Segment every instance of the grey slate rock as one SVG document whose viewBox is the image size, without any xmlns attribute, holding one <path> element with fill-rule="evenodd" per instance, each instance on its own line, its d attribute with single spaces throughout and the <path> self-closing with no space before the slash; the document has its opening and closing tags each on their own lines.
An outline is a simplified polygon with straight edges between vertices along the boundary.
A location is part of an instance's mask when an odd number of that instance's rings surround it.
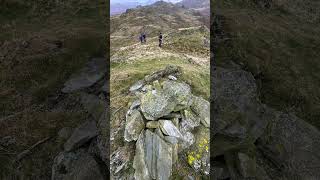
<svg viewBox="0 0 320 180">
<path fill-rule="evenodd" d="M 81 146 L 90 140 L 98 135 L 98 129 L 97 129 L 95 121 L 87 121 L 74 130 L 74 131 L 71 136 L 64 145 L 65 152 L 66 151 L 71 151 Z"/>
<path fill-rule="evenodd" d="M 159 120 L 160 126 L 161 129 L 164 134 L 170 136 L 178 138 L 182 138 L 182 135 L 179 130 L 172 122 L 173 121 L 167 120 Z"/>
<path fill-rule="evenodd" d="M 126 118 L 126 122 L 124 134 L 124 139 L 129 142 L 135 140 L 137 140 L 141 132 L 144 128 L 145 126 L 144 121 L 141 114 L 138 110 L 134 110 L 130 112 L 132 113 L 131 114 L 127 114 Z"/>
<path fill-rule="evenodd" d="M 136 145 L 136 154 L 134 160 L 135 178 L 143 180 L 150 179 L 169 180 L 172 172 L 172 166 L 173 162 L 172 160 L 173 156 L 172 147 L 168 144 L 160 137 L 156 134 L 148 130 L 146 130 L 140 135 Z"/>
<path fill-rule="evenodd" d="M 64 84 L 64 87 L 61 92 L 68 93 L 86 88 L 87 88 L 93 85 L 97 82 L 104 77 L 107 71 L 107 66 L 106 59 L 102 58 L 92 58 L 80 72 L 72 75 L 70 79 Z"/>
</svg>

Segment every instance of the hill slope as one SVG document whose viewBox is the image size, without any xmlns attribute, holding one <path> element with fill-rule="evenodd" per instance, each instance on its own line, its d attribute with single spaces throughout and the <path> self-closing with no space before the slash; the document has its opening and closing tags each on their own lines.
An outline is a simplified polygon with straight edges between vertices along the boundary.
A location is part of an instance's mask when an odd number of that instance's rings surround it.
<svg viewBox="0 0 320 180">
<path fill-rule="evenodd" d="M 319 49 L 320 37 L 319 33 L 320 28 L 319 23 L 319 11 L 315 10 L 320 8 L 319 2 L 309 0 L 303 2 L 298 0 L 292 1 L 270 1 L 266 0 L 250 1 L 243 1 L 239 0 L 231 1 L 221 1 L 220 0 L 212 2 L 213 16 L 215 18 L 216 50 L 216 63 L 220 66 L 228 66 L 232 62 L 239 64 L 242 68 L 251 72 L 255 77 L 259 85 L 261 98 L 263 102 L 279 110 L 296 113 L 295 114 L 319 128 L 320 109 L 320 93 L 319 89 L 320 85 L 320 76 Z"/>
<path fill-rule="evenodd" d="M 111 20 L 111 71 L 110 88 L 111 108 L 111 153 L 121 153 L 123 159 L 130 159 L 127 166 L 123 167 L 115 163 L 111 165 L 111 169 L 115 169 L 122 168 L 120 172 L 111 175 L 120 178 L 129 178 L 133 176 L 134 170 L 131 164 L 133 159 L 135 146 L 134 142 L 129 143 L 124 140 L 123 136 L 126 120 L 127 107 L 130 107 L 130 102 L 135 99 L 134 93 L 128 93 L 131 86 L 148 75 L 163 69 L 168 65 L 180 66 L 182 72 L 179 77 L 179 81 L 183 81 L 189 85 L 195 95 L 208 99 L 210 95 L 210 91 L 209 87 L 210 81 L 209 59 L 210 55 L 209 48 L 209 29 L 205 26 L 199 13 L 167 3 L 162 2 L 158 2 L 152 5 L 132 9 L 121 15 L 112 17 Z M 173 168 L 173 179 L 185 178 L 188 174 L 194 177 L 202 177 L 206 179 L 207 175 L 196 172 L 188 165 L 185 152 L 183 152 L 180 161 Z M 147 42 L 143 44 L 140 43 L 138 38 L 143 29 L 147 35 Z M 158 48 L 158 34 L 161 30 L 164 36 L 164 43 L 162 48 Z M 131 149 L 131 151 L 121 151 L 124 149 Z M 114 161 L 117 160 L 116 155 Z"/>
</svg>

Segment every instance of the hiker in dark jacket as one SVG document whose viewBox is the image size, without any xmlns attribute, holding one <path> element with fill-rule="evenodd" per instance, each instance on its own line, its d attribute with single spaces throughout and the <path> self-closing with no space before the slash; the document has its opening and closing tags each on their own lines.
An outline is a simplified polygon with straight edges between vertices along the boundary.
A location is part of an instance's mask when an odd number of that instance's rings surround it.
<svg viewBox="0 0 320 180">
<path fill-rule="evenodd" d="M 143 42 L 146 43 L 146 34 L 144 33 L 142 34 L 143 40 Z"/>
<path fill-rule="evenodd" d="M 142 33 L 139 37 L 139 39 L 142 45 L 143 42 L 143 38 Z"/>
<path fill-rule="evenodd" d="M 163 37 L 162 33 L 160 31 L 159 38 L 159 47 L 162 47 Z"/>
</svg>

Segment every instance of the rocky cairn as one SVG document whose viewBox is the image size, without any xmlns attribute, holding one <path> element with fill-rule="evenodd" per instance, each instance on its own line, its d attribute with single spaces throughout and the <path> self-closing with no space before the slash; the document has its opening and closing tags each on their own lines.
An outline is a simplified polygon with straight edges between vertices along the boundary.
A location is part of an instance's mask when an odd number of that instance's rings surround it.
<svg viewBox="0 0 320 180">
<path fill-rule="evenodd" d="M 134 175 L 134 179 L 145 180 L 153 179 L 162 180 L 168 180 L 172 176 L 173 166 L 177 163 L 180 158 L 185 158 L 189 165 L 197 172 L 208 175 L 210 167 L 209 158 L 209 144 L 210 106 L 209 102 L 202 98 L 192 94 L 190 86 L 184 82 L 179 81 L 177 77 L 178 67 L 172 66 L 168 66 L 165 70 L 157 72 L 144 78 L 144 80 L 139 81 L 130 88 L 130 92 L 134 94 L 136 99 L 132 103 L 126 115 L 126 119 L 124 135 L 124 141 L 129 142 L 136 141 L 135 153 L 133 161 Z M 201 133 L 194 133 L 195 128 L 200 129 Z M 173 71 L 176 75 L 172 75 Z"/>
<path fill-rule="evenodd" d="M 65 99 L 70 96 L 75 96 L 82 110 L 87 112 L 87 119 L 76 127 L 75 128 L 65 127 L 59 131 L 57 140 L 63 142 L 63 151 L 58 154 L 54 159 L 52 169 L 51 180 L 64 180 L 68 179 L 87 180 L 91 179 L 98 180 L 108 179 L 107 171 L 108 157 L 107 137 L 104 132 L 106 132 L 108 128 L 107 114 L 107 103 L 106 105 L 107 93 L 106 84 L 108 83 L 106 77 L 107 70 L 105 58 L 91 58 L 83 68 L 78 72 L 72 75 L 70 79 L 65 83 L 63 88 L 61 91 Z"/>
</svg>

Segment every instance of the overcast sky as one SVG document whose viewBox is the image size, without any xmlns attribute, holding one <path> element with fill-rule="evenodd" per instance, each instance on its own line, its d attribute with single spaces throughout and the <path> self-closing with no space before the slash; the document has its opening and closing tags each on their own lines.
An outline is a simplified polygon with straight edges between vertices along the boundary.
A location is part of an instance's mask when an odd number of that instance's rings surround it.
<svg viewBox="0 0 320 180">
<path fill-rule="evenodd" d="M 137 2 L 143 4 L 154 1 L 157 1 L 155 0 L 111 0 L 111 2 L 110 0 L 111 4 L 119 3 L 124 4 L 128 2 L 130 3 L 131 2 Z M 179 2 L 182 0 L 165 0 L 163 1 L 175 3 L 177 2 Z"/>
</svg>

